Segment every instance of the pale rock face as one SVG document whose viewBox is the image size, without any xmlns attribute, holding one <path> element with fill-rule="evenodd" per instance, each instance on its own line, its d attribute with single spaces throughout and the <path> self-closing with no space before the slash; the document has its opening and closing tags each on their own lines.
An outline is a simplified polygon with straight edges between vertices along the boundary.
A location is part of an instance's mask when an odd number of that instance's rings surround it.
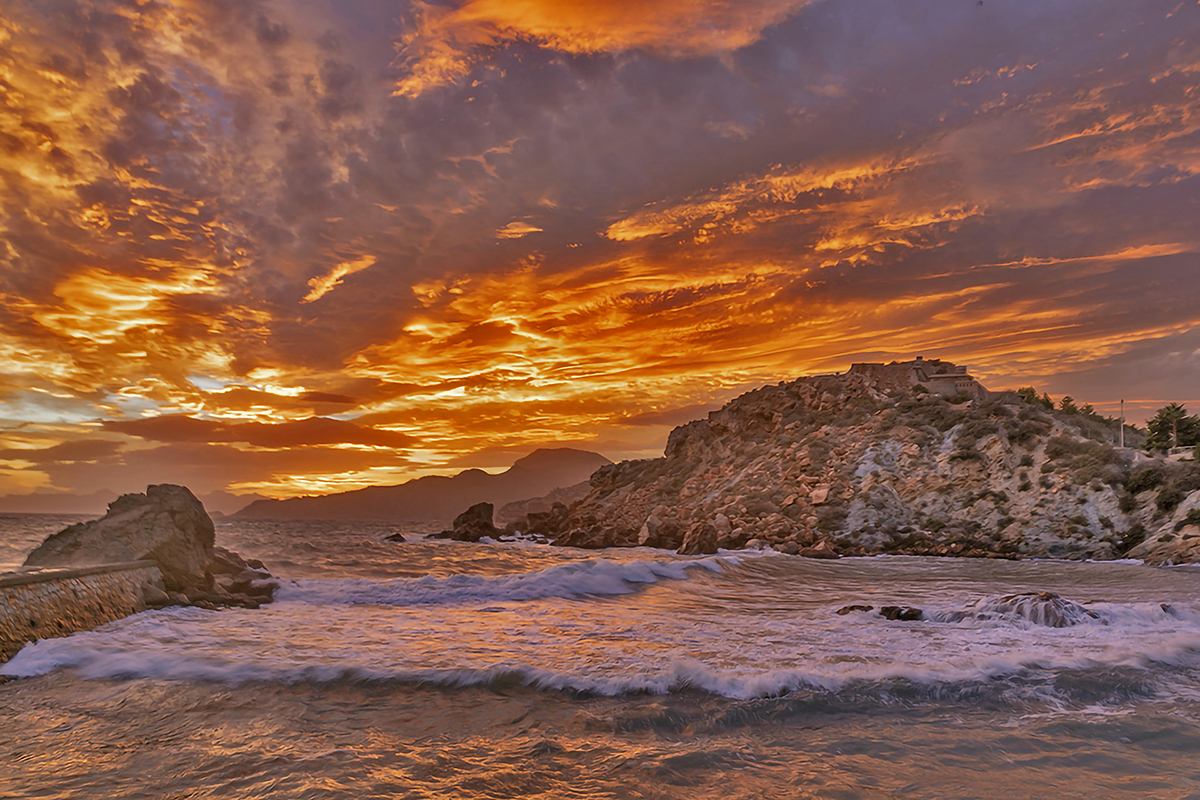
<svg viewBox="0 0 1200 800">
<path fill-rule="evenodd" d="M 214 526 L 200 501 L 185 487 L 165 484 L 149 486 L 145 494 L 126 494 L 110 504 L 108 512 L 102 519 L 76 524 L 50 537 L 29 555 L 24 565 L 43 567 L 76 567 L 147 559 L 158 562 L 167 590 L 185 592 L 210 589 L 212 585 L 210 566 L 213 558 Z"/>
<path fill-rule="evenodd" d="M 1172 499 L 1196 480 L 1179 467 L 1111 445 L 1115 431 L 1098 418 L 1047 410 L 1011 394 L 952 404 L 944 398 L 876 385 L 864 374 L 807 377 L 747 393 L 704 418 L 673 430 L 662 458 L 626 462 L 602 468 L 591 477 L 589 494 L 574 505 L 552 538 L 555 544 L 590 548 L 643 545 L 697 552 L 718 548 L 766 546 L 816 557 L 886 553 L 981 557 L 1115 558 L 1150 550 L 1147 560 L 1200 560 L 1200 540 L 1184 549 L 1191 511 L 1200 507 L 1200 494 L 1157 508 L 1159 497 Z M 1134 474 L 1149 468 L 1164 471 L 1158 485 L 1172 484 L 1173 494 L 1150 489 Z M 1141 550 L 1130 550 L 1145 537 Z"/>
</svg>

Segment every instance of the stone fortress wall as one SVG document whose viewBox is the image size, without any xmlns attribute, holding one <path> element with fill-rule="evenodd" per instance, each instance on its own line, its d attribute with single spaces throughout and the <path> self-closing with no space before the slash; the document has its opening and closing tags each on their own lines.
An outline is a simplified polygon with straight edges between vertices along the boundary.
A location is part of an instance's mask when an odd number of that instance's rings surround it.
<svg viewBox="0 0 1200 800">
<path fill-rule="evenodd" d="M 136 561 L 92 567 L 0 574 L 0 662 L 9 658 L 27 643 L 43 638 L 59 637 L 85 630 L 146 610 L 146 593 L 152 587 L 161 592 L 162 574 L 154 561 Z"/>
<path fill-rule="evenodd" d="M 911 361 L 884 363 L 854 363 L 847 374 L 863 374 L 873 378 L 881 385 L 904 389 L 919 385 L 933 393 L 945 396 L 963 394 L 979 399 L 987 399 L 989 392 L 969 372 L 967 367 L 958 365 L 939 359 L 927 359 L 920 356 Z"/>
</svg>

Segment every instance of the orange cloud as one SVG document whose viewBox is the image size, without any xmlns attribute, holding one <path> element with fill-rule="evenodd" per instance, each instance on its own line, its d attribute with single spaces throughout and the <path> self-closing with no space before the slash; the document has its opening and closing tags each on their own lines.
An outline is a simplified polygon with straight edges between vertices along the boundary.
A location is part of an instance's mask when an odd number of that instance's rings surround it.
<svg viewBox="0 0 1200 800">
<path fill-rule="evenodd" d="M 205 491 L 233 487 L 283 495 L 368 485 L 461 466 L 501 466 L 500 457 L 559 441 L 619 456 L 654 456 L 671 425 L 763 382 L 917 353 L 969 362 L 993 385 L 1036 384 L 1102 405 L 1114 385 L 1137 386 L 1141 398 L 1192 402 L 1200 369 L 1196 285 L 1200 53 L 1180 14 L 1166 20 L 1112 0 L 1083 18 L 1050 4 L 1007 9 L 1022 25 L 995 24 L 993 6 L 803 2 L 466 0 L 421 4 L 400 23 L 368 4 L 117 4 L 109 0 L 14 1 L 0 25 L 0 491 L 132 489 L 168 475 Z"/>
<path fill-rule="evenodd" d="M 405 64 L 405 74 L 395 90 L 397 95 L 416 96 L 429 89 L 453 82 L 467 75 L 477 51 L 511 41 L 532 41 L 543 47 L 574 54 L 642 49 L 675 56 L 689 57 L 720 54 L 740 49 L 757 41 L 765 29 L 797 12 L 812 0 L 585 0 L 576 3 L 559 0 L 467 0 L 449 8 L 418 2 L 413 28 L 400 39 L 401 55 Z"/>
<path fill-rule="evenodd" d="M 341 283 L 342 278 L 369 268 L 375 264 L 376 258 L 372 255 L 365 255 L 355 260 L 341 263 L 324 275 L 309 280 L 308 285 L 311 289 L 300 302 L 309 303 L 321 298 Z"/>
</svg>

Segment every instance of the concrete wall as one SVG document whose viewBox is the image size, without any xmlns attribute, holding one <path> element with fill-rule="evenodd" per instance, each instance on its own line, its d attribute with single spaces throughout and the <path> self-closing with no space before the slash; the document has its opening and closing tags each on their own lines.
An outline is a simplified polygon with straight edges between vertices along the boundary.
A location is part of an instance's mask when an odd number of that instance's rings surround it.
<svg viewBox="0 0 1200 800">
<path fill-rule="evenodd" d="M 25 644 L 38 639 L 58 637 L 89 629 L 146 609 L 144 591 L 150 585 L 161 587 L 162 577 L 156 564 L 150 560 L 92 567 L 25 573 L 0 574 L 0 661 L 6 660 Z"/>
</svg>

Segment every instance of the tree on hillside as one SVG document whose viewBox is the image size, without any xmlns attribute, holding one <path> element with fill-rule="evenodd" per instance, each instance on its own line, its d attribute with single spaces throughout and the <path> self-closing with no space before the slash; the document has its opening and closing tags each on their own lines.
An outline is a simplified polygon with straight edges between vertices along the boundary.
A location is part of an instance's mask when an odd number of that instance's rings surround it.
<svg viewBox="0 0 1200 800">
<path fill-rule="evenodd" d="M 1173 403 L 1159 409 L 1156 414 L 1148 423 L 1149 435 L 1145 447 L 1152 450 L 1165 450 L 1171 447 L 1187 447 L 1200 446 L 1200 416 L 1188 415 L 1184 406 L 1178 403 Z"/>
<path fill-rule="evenodd" d="M 1015 393 L 1022 398 L 1025 402 L 1031 405 L 1040 406 L 1049 410 L 1054 408 L 1054 404 L 1047 393 L 1039 396 L 1037 390 L 1033 387 L 1021 387 Z"/>
</svg>

